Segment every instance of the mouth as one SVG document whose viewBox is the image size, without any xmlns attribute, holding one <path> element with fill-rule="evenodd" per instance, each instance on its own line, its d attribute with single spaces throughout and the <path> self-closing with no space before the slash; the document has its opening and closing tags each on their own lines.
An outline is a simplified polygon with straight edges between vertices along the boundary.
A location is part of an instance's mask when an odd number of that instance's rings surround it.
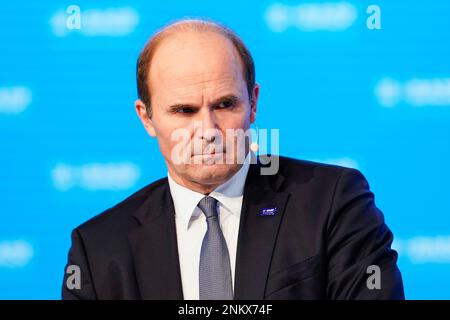
<svg viewBox="0 0 450 320">
<path fill-rule="evenodd" d="M 222 164 L 223 163 L 224 153 L 222 152 L 211 152 L 213 153 L 201 154 L 194 154 L 191 159 L 194 163 L 210 165 L 218 164 Z"/>
<path fill-rule="evenodd" d="M 213 153 L 208 153 L 194 154 L 191 156 L 196 157 L 215 157 L 220 156 L 224 154 L 223 152 L 211 152 Z"/>
<path fill-rule="evenodd" d="M 220 151 L 218 152 L 214 151 L 210 153 L 195 153 L 191 156 L 216 156 L 224 154 L 224 152 Z"/>
</svg>

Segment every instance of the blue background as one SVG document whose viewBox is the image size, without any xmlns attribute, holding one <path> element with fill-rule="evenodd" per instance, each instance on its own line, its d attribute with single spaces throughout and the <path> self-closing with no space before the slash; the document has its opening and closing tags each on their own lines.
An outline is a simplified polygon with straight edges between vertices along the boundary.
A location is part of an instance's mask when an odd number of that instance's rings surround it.
<svg viewBox="0 0 450 320">
<path fill-rule="evenodd" d="M 407 299 L 450 299 L 450 58 L 450 1 L 309 1 L 310 7 L 301 6 L 302 0 L 281 2 L 228 0 L 223 5 L 213 1 L 79 1 L 75 3 L 47 1 L 0 2 L 0 216 L 0 299 L 59 299 L 71 230 L 167 172 L 156 141 L 147 135 L 135 113 L 133 102 L 136 98 L 135 65 L 140 49 L 154 31 L 172 20 L 185 17 L 207 17 L 227 25 L 239 34 L 252 52 L 256 65 L 256 80 L 261 86 L 257 120 L 258 128 L 280 128 L 280 155 L 357 167 L 368 179 L 378 207 L 384 212 L 387 223 L 394 233 Z M 65 26 L 66 8 L 74 3 L 81 8 L 81 29 L 72 31 Z M 381 30 L 369 30 L 366 9 L 371 3 L 381 7 Z M 307 20 L 298 13 L 309 13 Z"/>
</svg>

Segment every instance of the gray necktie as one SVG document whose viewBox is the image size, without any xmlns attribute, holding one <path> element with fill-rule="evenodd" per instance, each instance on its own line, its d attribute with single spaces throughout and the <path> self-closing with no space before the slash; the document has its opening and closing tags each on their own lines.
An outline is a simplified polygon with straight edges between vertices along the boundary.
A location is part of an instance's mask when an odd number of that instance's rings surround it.
<svg viewBox="0 0 450 320">
<path fill-rule="evenodd" d="M 207 230 L 202 243 L 199 270 L 199 296 L 200 300 L 229 300 L 233 299 L 232 281 L 229 255 L 225 239 L 219 225 L 219 219 L 217 209 L 217 200 L 209 195 L 200 200 L 198 206 L 205 215 L 207 223 Z"/>
</svg>

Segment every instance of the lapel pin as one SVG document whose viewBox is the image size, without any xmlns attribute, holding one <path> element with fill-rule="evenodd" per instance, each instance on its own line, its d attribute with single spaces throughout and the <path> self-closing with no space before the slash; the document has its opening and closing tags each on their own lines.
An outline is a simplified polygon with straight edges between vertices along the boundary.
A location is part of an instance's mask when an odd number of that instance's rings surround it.
<svg viewBox="0 0 450 320">
<path fill-rule="evenodd" d="M 276 214 L 277 212 L 277 207 L 272 207 L 268 208 L 265 208 L 261 209 L 260 214 L 258 215 L 263 216 L 272 216 Z"/>
</svg>

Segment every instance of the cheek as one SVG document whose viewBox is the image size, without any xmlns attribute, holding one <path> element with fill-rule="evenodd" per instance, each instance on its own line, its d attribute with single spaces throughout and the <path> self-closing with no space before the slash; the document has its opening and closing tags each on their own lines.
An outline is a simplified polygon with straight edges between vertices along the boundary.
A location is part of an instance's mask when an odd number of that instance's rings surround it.
<svg viewBox="0 0 450 320">
<path fill-rule="evenodd" d="M 161 149 L 164 150 L 170 150 L 172 143 L 172 134 L 175 130 L 177 128 L 174 128 L 166 124 L 170 124 L 170 122 L 168 121 L 163 121 L 155 119 L 154 125 L 156 136 L 157 139 Z"/>
<path fill-rule="evenodd" d="M 245 130 L 243 131 L 247 134 L 247 130 L 250 129 L 250 114 L 247 112 L 243 112 L 237 117 L 233 118 L 232 128 Z"/>
<path fill-rule="evenodd" d="M 183 127 L 173 126 L 167 126 L 163 128 L 165 129 L 160 128 L 158 132 L 158 141 L 161 150 L 163 154 L 167 157 L 172 156 L 172 152 L 178 152 L 181 150 L 189 150 L 189 143 L 191 140 L 191 132 Z"/>
<path fill-rule="evenodd" d="M 249 119 L 249 115 L 247 112 L 243 111 L 243 112 L 228 114 L 224 114 L 221 118 L 219 124 L 219 126 L 225 129 L 246 129 L 247 126 L 248 128 Z"/>
</svg>

